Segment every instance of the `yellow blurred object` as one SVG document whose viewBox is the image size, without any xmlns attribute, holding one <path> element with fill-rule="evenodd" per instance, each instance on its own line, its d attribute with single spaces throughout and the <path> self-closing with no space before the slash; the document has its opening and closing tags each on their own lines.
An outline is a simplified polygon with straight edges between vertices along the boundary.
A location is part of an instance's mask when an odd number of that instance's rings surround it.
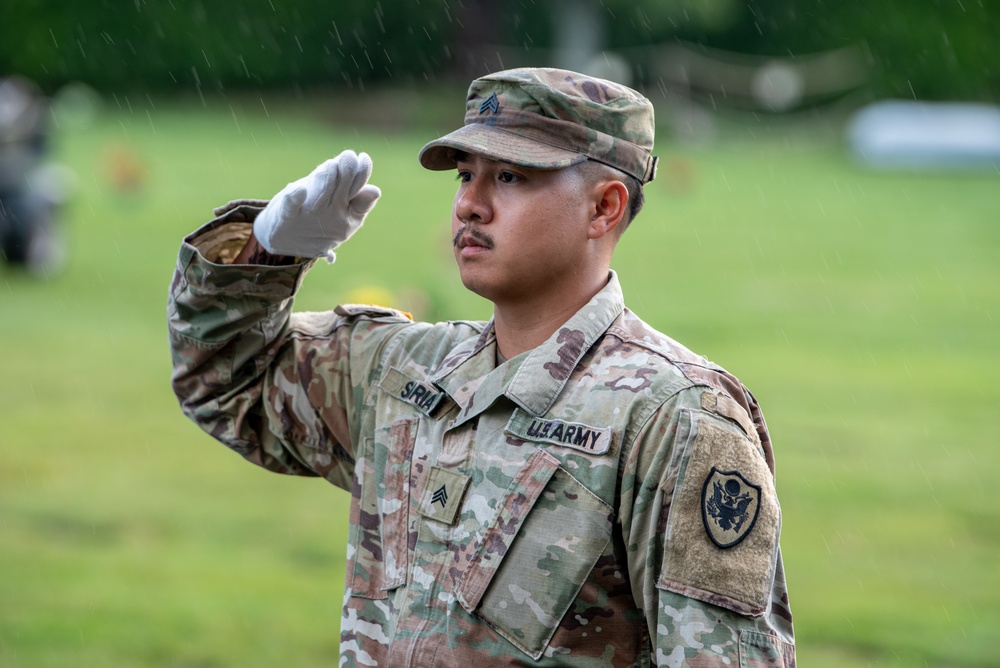
<svg viewBox="0 0 1000 668">
<path fill-rule="evenodd" d="M 136 151 L 122 144 L 116 144 L 105 149 L 104 156 L 104 169 L 107 179 L 114 188 L 123 192 L 136 192 L 143 189 L 147 180 L 147 171 L 146 164 Z"/>
<path fill-rule="evenodd" d="M 367 304 L 392 307 L 396 300 L 393 294 L 384 288 L 377 286 L 370 285 L 368 286 L 361 286 L 350 291 L 345 297 L 345 303 Z"/>
</svg>

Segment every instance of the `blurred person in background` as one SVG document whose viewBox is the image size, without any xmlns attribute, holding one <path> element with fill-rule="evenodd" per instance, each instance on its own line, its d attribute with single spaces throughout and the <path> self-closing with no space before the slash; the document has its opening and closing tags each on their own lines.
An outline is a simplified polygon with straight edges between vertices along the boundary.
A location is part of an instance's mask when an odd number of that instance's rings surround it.
<svg viewBox="0 0 1000 668">
<path fill-rule="evenodd" d="M 56 172 L 46 168 L 49 133 L 48 121 L 49 105 L 41 90 L 31 81 L 21 76 L 14 75 L 0 79 L 0 248 L 4 261 L 12 265 L 22 266 L 36 273 L 45 273 L 58 268 L 62 262 L 62 245 L 56 228 L 55 213 L 60 195 L 54 187 Z"/>
<path fill-rule="evenodd" d="M 418 160 L 430 170 L 457 170 L 459 181 L 451 215 L 454 254 L 464 286 L 493 302 L 490 322 L 413 323 L 406 313 L 370 305 L 344 305 L 323 313 L 292 313 L 293 297 L 310 269 L 356 231 L 379 197 L 368 155 L 345 151 L 266 201 L 238 200 L 219 208 L 214 219 L 184 239 L 170 291 L 168 315 L 174 365 L 173 386 L 185 413 L 210 434 L 258 466 L 281 473 L 321 477 L 352 494 L 340 665 L 417 666 L 581 665 L 592 666 L 794 666 L 793 631 L 779 545 L 780 522 L 771 440 L 756 400 L 734 376 L 649 326 L 627 308 L 611 260 L 617 241 L 643 205 L 643 185 L 655 177 L 653 108 L 647 99 L 627 87 L 563 70 L 519 68 L 476 79 L 469 89 L 464 127 L 425 145 Z"/>
</svg>

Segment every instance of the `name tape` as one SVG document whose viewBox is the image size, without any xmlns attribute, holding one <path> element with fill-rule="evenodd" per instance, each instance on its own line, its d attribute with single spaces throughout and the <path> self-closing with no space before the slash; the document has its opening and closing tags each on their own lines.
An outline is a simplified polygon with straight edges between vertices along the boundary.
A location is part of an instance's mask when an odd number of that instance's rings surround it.
<svg viewBox="0 0 1000 668">
<path fill-rule="evenodd" d="M 381 388 L 390 394 L 413 406 L 426 415 L 431 417 L 447 396 L 444 392 L 438 390 L 432 385 L 413 379 L 396 369 L 391 369 L 380 384 Z"/>
</svg>

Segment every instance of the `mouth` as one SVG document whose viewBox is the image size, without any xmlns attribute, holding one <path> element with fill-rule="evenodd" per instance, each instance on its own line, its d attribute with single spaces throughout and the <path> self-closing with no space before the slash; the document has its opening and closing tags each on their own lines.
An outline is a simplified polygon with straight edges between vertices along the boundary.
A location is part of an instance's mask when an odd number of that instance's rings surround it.
<svg viewBox="0 0 1000 668">
<path fill-rule="evenodd" d="M 475 228 L 467 226 L 463 226 L 455 235 L 453 239 L 453 246 L 460 251 L 463 256 L 471 255 L 480 252 L 485 252 L 494 248 L 494 242 L 491 236 Z"/>
</svg>

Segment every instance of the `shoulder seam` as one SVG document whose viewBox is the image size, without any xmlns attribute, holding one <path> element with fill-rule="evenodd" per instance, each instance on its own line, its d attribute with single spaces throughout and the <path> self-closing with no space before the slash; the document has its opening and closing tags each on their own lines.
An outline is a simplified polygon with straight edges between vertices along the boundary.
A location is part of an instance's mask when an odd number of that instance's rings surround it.
<svg viewBox="0 0 1000 668">
<path fill-rule="evenodd" d="M 609 328 L 608 333 L 616 337 L 623 342 L 638 346 L 660 357 L 673 366 L 695 386 L 701 385 L 711 387 L 705 383 L 691 377 L 687 372 L 685 367 L 699 368 L 714 373 L 725 375 L 731 375 L 728 371 L 700 355 L 692 352 L 694 356 L 701 358 L 704 362 L 692 360 L 682 360 L 671 354 L 668 349 L 653 342 L 630 335 L 622 328 L 616 325 Z"/>
</svg>

